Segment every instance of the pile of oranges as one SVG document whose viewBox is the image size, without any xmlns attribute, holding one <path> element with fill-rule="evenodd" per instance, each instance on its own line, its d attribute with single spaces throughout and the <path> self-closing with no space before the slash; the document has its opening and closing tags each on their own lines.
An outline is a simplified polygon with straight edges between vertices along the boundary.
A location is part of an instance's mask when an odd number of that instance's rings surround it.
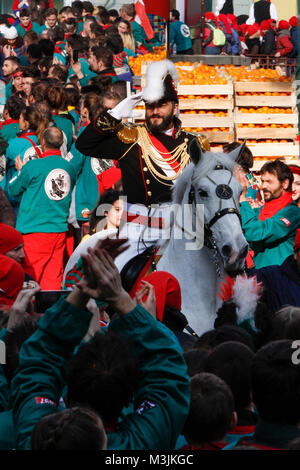
<svg viewBox="0 0 300 470">
<path fill-rule="evenodd" d="M 178 99 L 181 100 L 200 99 L 228 99 L 228 95 L 178 95 Z"/>
<path fill-rule="evenodd" d="M 291 93 L 287 92 L 237 92 L 237 95 L 240 96 L 291 96 Z"/>
<path fill-rule="evenodd" d="M 133 73 L 136 76 L 141 76 L 142 72 L 142 65 L 143 63 L 147 63 L 159 61 L 165 59 L 166 59 L 167 55 L 166 49 L 163 45 L 162 47 L 154 47 L 154 53 L 150 53 L 142 55 L 138 55 L 137 57 L 130 56 L 128 60 Z"/>
<path fill-rule="evenodd" d="M 270 81 L 291 82 L 291 77 L 286 77 L 285 75 L 281 76 L 276 69 L 267 69 L 261 68 L 250 70 L 245 66 L 237 67 L 233 65 L 225 65 L 224 68 L 225 73 L 237 81 L 248 81 L 255 82 Z"/>
<path fill-rule="evenodd" d="M 264 106 L 266 107 L 254 107 L 246 108 L 240 107 L 239 110 L 240 113 L 253 114 L 251 113 L 268 114 L 293 114 L 293 112 L 294 112 L 292 108 L 284 108 L 268 107 Z"/>
<path fill-rule="evenodd" d="M 187 132 L 197 133 L 198 132 L 229 132 L 230 130 L 229 128 L 221 127 L 208 128 L 202 127 L 193 127 L 195 128 L 188 127 L 184 127 L 183 130 Z"/>
<path fill-rule="evenodd" d="M 228 79 L 220 76 L 218 70 L 213 67 L 205 65 L 199 65 L 201 66 L 196 66 L 193 70 L 189 71 L 181 69 L 182 68 L 177 67 L 179 82 L 180 85 L 217 85 L 228 84 Z M 174 64 L 178 65 L 179 63 Z"/>
<path fill-rule="evenodd" d="M 272 129 L 273 128 L 291 128 L 295 127 L 291 124 L 258 124 L 248 123 L 246 124 L 238 124 L 238 127 L 241 128 L 268 128 Z"/>
<path fill-rule="evenodd" d="M 181 116 L 183 114 L 189 114 L 206 115 L 212 115 L 216 117 L 226 117 L 228 116 L 226 112 L 217 110 L 202 110 L 193 109 L 189 110 L 181 110 L 180 112 Z"/>
</svg>

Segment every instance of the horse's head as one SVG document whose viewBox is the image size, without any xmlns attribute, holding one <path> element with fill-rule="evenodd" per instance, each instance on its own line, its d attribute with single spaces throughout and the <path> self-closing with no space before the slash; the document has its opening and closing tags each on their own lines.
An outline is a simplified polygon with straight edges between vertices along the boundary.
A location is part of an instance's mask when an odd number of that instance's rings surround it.
<svg viewBox="0 0 300 470">
<path fill-rule="evenodd" d="M 243 145 L 228 154 L 208 152 L 203 152 L 197 140 L 195 138 L 190 145 L 190 154 L 194 165 L 192 169 L 189 167 L 185 176 L 186 180 L 184 196 L 182 200 L 183 203 L 204 204 L 204 244 L 210 249 L 218 251 L 224 265 L 225 270 L 231 273 L 239 271 L 243 269 L 245 260 L 248 250 L 248 245 L 244 237 L 241 225 L 239 206 L 239 199 L 242 189 L 234 175 L 235 162 L 240 153 L 243 149 Z M 179 189 L 176 184 L 174 189 L 175 199 Z M 187 180 L 188 170 L 190 172 Z"/>
</svg>

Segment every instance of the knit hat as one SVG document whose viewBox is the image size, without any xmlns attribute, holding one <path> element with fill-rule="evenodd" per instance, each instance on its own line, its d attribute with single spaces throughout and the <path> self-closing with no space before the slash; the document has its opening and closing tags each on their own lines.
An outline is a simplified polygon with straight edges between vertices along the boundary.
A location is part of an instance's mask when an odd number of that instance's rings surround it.
<svg viewBox="0 0 300 470">
<path fill-rule="evenodd" d="M 146 73 L 146 85 L 143 91 L 143 98 L 146 103 L 154 103 L 162 100 L 178 102 L 178 97 L 176 88 L 178 83 L 178 74 L 175 65 L 169 60 L 163 60 L 161 61 L 153 62 L 148 65 Z"/>
<path fill-rule="evenodd" d="M 0 254 L 4 255 L 11 250 L 22 244 L 24 244 L 24 241 L 22 235 L 14 228 L 8 225 L 1 223 L 0 224 Z"/>
<path fill-rule="evenodd" d="M 297 18 L 298 17 L 294 16 L 290 18 L 289 23 L 292 27 L 296 27 L 297 25 Z"/>
<path fill-rule="evenodd" d="M 19 263 L 12 259 L 2 255 L 0 255 L 0 305 L 6 305 L 11 306 L 14 302 L 18 294 L 23 286 L 25 274 L 23 269 Z"/>
<path fill-rule="evenodd" d="M 124 61 L 127 55 L 128 54 L 124 51 L 121 52 L 117 54 L 113 55 L 113 67 L 118 68 L 123 67 L 124 65 Z"/>
<path fill-rule="evenodd" d="M 263 30 L 267 31 L 271 28 L 271 24 L 266 20 L 263 20 L 261 23 L 260 28 L 261 26 L 261 30 Z"/>
<path fill-rule="evenodd" d="M 298 250 L 300 247 L 300 229 L 297 229 L 294 245 L 294 251 Z"/>
<path fill-rule="evenodd" d="M 175 277 L 171 274 L 167 272 L 163 271 L 156 271 L 146 276 L 143 280 L 149 283 L 154 286 L 156 299 L 157 319 L 163 322 L 164 311 L 166 306 L 175 308 L 179 310 L 181 309 L 181 289 L 179 283 Z"/>
<path fill-rule="evenodd" d="M 278 26 L 278 30 L 282 30 L 289 29 L 290 25 L 286 20 L 281 20 L 280 22 L 279 20 Z"/>
<path fill-rule="evenodd" d="M 12 40 L 17 38 L 18 37 L 18 33 L 16 28 L 13 26 L 10 27 L 5 29 L 4 28 L 3 35 L 4 33 L 4 38 L 8 40 Z"/>
</svg>

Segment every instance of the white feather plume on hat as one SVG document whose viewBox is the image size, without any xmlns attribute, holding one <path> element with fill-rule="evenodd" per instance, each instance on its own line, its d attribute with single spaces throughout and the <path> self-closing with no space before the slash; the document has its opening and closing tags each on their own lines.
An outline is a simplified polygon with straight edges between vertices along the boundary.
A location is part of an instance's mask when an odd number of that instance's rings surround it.
<svg viewBox="0 0 300 470">
<path fill-rule="evenodd" d="M 148 65 L 146 72 L 146 85 L 143 91 L 143 98 L 145 102 L 153 103 L 158 101 L 163 98 L 165 90 L 164 85 L 164 79 L 168 73 L 170 74 L 174 82 L 176 89 L 178 84 L 178 74 L 175 65 L 169 60 L 165 59 L 165 60 L 154 62 Z"/>
</svg>

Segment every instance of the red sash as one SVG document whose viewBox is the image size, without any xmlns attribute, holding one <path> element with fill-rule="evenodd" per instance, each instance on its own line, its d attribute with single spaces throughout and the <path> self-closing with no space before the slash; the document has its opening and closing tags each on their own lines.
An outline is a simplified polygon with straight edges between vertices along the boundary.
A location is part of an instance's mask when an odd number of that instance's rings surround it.
<svg viewBox="0 0 300 470">
<path fill-rule="evenodd" d="M 42 158 L 42 154 L 40 150 L 32 140 L 28 137 L 23 136 L 21 137 L 27 140 L 31 143 L 35 150 L 39 158 Z"/>
</svg>

